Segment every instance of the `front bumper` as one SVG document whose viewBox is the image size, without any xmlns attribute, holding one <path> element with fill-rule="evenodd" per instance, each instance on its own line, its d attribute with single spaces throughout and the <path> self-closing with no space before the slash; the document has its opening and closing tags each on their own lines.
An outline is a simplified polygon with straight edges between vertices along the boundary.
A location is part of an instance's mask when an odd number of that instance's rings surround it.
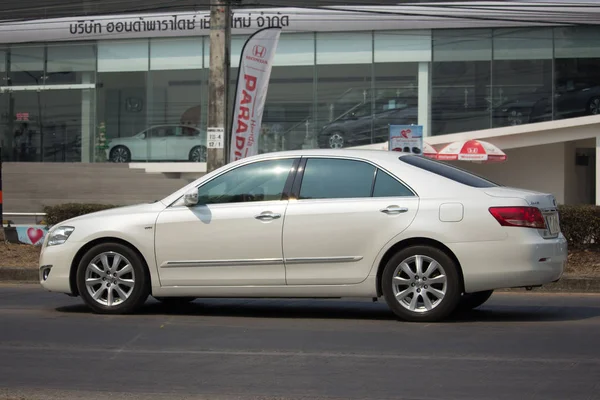
<svg viewBox="0 0 600 400">
<path fill-rule="evenodd" d="M 73 294 L 70 283 L 70 273 L 72 263 L 80 247 L 80 243 L 76 242 L 69 242 L 68 239 L 65 243 L 56 246 L 44 247 L 40 255 L 39 266 L 39 275 L 40 283 L 44 289 L 53 292 L 57 292 L 69 294 Z"/>
</svg>

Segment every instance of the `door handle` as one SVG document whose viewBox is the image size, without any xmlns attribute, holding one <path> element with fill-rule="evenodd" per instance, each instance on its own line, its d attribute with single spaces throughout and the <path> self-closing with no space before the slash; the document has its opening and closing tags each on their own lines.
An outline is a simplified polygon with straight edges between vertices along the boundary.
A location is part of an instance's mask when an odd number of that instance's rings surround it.
<svg viewBox="0 0 600 400">
<path fill-rule="evenodd" d="M 255 216 L 255 219 L 262 220 L 260 221 L 272 220 L 277 219 L 281 217 L 281 214 L 278 214 L 270 212 L 264 212 L 260 214 Z"/>
<path fill-rule="evenodd" d="M 389 206 L 385 208 L 380 210 L 380 212 L 387 214 L 397 214 L 404 213 L 408 211 L 408 208 L 404 207 L 394 206 Z"/>
</svg>

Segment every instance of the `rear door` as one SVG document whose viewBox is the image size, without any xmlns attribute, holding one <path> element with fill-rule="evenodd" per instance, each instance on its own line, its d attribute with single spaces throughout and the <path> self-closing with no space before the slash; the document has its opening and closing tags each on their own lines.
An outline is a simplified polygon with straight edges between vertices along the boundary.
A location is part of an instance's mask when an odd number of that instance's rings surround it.
<svg viewBox="0 0 600 400">
<path fill-rule="evenodd" d="M 368 275 L 378 253 L 391 239 L 406 229 L 414 219 L 420 200 L 409 188 L 391 175 L 368 162 L 356 159 L 311 157 L 303 159 L 294 183 L 292 196 L 297 199 L 289 202 L 285 217 L 283 235 L 283 247 L 286 271 L 286 281 L 288 285 L 353 284 L 362 282 Z"/>
</svg>

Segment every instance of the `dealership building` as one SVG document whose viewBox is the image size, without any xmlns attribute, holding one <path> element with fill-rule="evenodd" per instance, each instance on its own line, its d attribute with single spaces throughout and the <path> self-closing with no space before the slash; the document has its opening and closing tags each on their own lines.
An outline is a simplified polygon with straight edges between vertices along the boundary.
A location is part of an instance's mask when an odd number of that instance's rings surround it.
<svg viewBox="0 0 600 400">
<path fill-rule="evenodd" d="M 231 113 L 241 49 L 246 39 L 258 29 L 274 25 L 282 28 L 269 84 L 259 144 L 261 152 L 324 147 L 377 146 L 387 141 L 389 124 L 422 124 L 426 142 L 437 147 L 460 139 L 484 139 L 506 151 L 508 161 L 495 165 L 460 163 L 464 167 L 504 184 L 552 192 L 561 203 L 600 203 L 596 161 L 600 148 L 600 24 L 600 7 L 563 2 L 526 2 L 427 3 L 419 5 L 314 9 L 291 8 L 237 9 L 233 15 L 229 99 Z M 27 169 L 41 175 L 52 162 L 61 174 L 76 174 L 90 164 L 126 164 L 128 168 L 178 177 L 194 177 L 206 171 L 206 164 L 192 150 L 205 140 L 207 128 L 209 47 L 209 11 L 51 19 L 0 23 L 0 143 L 7 172 Z M 10 203 L 10 183 L 5 183 L 5 203 Z M 117 144 L 127 152 L 108 151 Z M 4 208 L 19 211 L 17 203 Z M 133 179 L 127 190 L 137 190 Z M 15 175 L 14 181 L 22 182 L 23 175 Z M 123 202 L 138 200 L 129 195 Z M 25 198 L 25 188 L 18 189 Z"/>
</svg>

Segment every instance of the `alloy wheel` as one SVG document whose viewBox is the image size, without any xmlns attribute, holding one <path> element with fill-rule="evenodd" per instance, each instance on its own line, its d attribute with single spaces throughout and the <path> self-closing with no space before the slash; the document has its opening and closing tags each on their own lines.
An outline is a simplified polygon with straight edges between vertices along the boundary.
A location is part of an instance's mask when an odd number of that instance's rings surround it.
<svg viewBox="0 0 600 400">
<path fill-rule="evenodd" d="M 113 149 L 111 158 L 113 162 L 120 163 L 124 163 L 128 161 L 128 157 L 129 157 L 127 149 L 123 147 L 118 147 L 114 149 Z"/>
<path fill-rule="evenodd" d="M 594 115 L 598 115 L 600 112 L 600 98 L 594 98 L 590 103 L 589 109 L 591 114 Z"/>
<path fill-rule="evenodd" d="M 419 313 L 424 313 L 436 308 L 443 300 L 447 291 L 447 278 L 446 273 L 440 263 L 430 257 L 422 255 L 414 255 L 402 261 L 394 271 L 392 283 L 394 295 L 399 304 L 408 311 Z"/>
<path fill-rule="evenodd" d="M 206 149 L 203 147 L 195 147 L 192 151 L 190 157 L 191 161 L 194 162 L 206 162 Z"/>
<path fill-rule="evenodd" d="M 87 266 L 85 272 L 85 284 L 88 293 L 96 303 L 106 307 L 112 307 L 124 303 L 131 295 L 135 287 L 135 274 L 132 265 L 128 259 L 119 253 L 113 252 L 103 252 L 95 257 Z"/>
<path fill-rule="evenodd" d="M 523 124 L 523 113 L 517 110 L 511 110 L 508 117 L 508 122 L 509 120 L 510 125 L 514 126 Z"/>
<path fill-rule="evenodd" d="M 344 144 L 344 139 L 342 135 L 338 133 L 335 133 L 330 136 L 329 140 L 330 148 L 335 149 L 343 148 Z"/>
</svg>

